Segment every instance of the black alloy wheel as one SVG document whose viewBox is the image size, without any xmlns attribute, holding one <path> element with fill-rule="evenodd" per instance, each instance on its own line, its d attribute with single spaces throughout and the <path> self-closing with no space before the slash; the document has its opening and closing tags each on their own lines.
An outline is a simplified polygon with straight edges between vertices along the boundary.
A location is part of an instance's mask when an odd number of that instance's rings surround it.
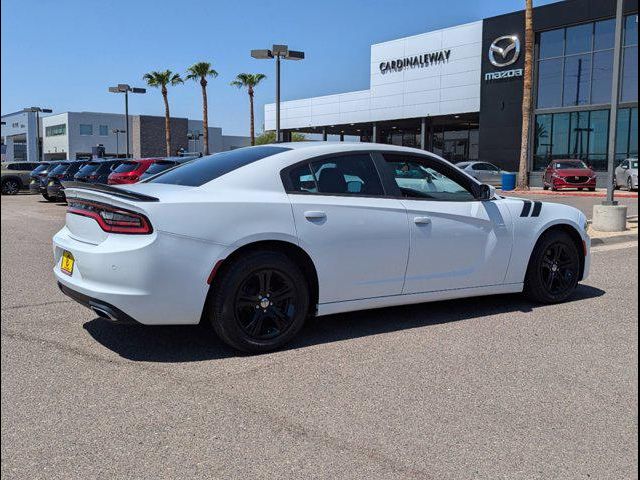
<svg viewBox="0 0 640 480">
<path fill-rule="evenodd" d="M 20 188 L 20 184 L 17 180 L 9 178 L 3 181 L 2 184 L 2 195 L 15 195 L 19 192 Z"/>
<path fill-rule="evenodd" d="M 242 351 L 259 353 L 277 349 L 292 339 L 302 327 L 309 312 L 309 285 L 301 270 L 292 259 L 283 253 L 276 251 L 261 251 L 257 250 L 244 253 L 236 259 L 225 262 L 213 279 L 205 310 L 216 333 L 227 344 Z"/>
<path fill-rule="evenodd" d="M 575 289 L 579 281 L 581 265 L 578 248 L 568 233 L 561 231 L 551 231 L 544 234 L 538 242 L 531 257 L 526 276 L 524 291 L 527 296 L 540 303 L 557 303 L 567 300 Z"/>
<path fill-rule="evenodd" d="M 574 287 L 574 281 L 578 274 L 579 265 L 577 263 L 575 257 L 566 244 L 562 242 L 556 242 L 547 247 L 539 266 L 543 284 L 548 293 L 555 296 L 564 294 L 569 289 Z"/>
<path fill-rule="evenodd" d="M 239 326 L 251 339 L 258 340 L 272 339 L 285 333 L 294 321 L 296 310 L 296 303 L 295 286 L 291 277 L 284 272 L 272 269 L 264 269 L 251 274 L 244 281 L 239 288 L 235 298 L 235 316 Z"/>
</svg>

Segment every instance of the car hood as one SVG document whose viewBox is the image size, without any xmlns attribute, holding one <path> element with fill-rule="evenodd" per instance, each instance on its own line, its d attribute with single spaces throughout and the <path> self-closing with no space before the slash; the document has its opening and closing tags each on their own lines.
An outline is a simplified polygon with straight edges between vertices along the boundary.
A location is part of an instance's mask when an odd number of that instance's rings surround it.
<svg viewBox="0 0 640 480">
<path fill-rule="evenodd" d="M 556 174 L 563 177 L 570 176 L 591 176 L 594 174 L 592 170 L 588 169 L 563 169 L 561 170 L 554 170 Z"/>
</svg>

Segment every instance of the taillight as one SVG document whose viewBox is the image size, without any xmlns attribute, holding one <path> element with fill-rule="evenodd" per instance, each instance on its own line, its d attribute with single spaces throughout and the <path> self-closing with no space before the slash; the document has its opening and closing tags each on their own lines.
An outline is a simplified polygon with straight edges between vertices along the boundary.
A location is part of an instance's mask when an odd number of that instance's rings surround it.
<svg viewBox="0 0 640 480">
<path fill-rule="evenodd" d="M 149 234 L 153 232 L 152 226 L 146 216 L 132 211 L 96 202 L 92 202 L 83 200 L 69 199 L 67 213 L 80 215 L 95 219 L 104 231 L 112 233 L 133 234 Z"/>
</svg>

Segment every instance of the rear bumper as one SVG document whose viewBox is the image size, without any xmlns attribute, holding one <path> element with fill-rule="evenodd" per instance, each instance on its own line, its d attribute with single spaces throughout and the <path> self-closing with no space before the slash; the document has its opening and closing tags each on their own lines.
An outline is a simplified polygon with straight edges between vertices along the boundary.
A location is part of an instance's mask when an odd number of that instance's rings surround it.
<svg viewBox="0 0 640 480">
<path fill-rule="evenodd" d="M 37 180 L 34 184 L 33 179 L 29 184 L 29 189 L 30 193 L 41 193 L 40 186 L 40 182 L 38 181 Z"/>
<path fill-rule="evenodd" d="M 141 324 L 137 321 L 118 308 L 103 301 L 81 293 L 70 288 L 58 281 L 58 286 L 63 293 L 78 303 L 90 309 L 100 317 L 116 323 L 125 324 Z"/>
<path fill-rule="evenodd" d="M 48 196 L 58 198 L 64 198 L 64 189 L 61 185 L 55 184 L 53 185 L 48 185 L 46 189 Z"/>
<path fill-rule="evenodd" d="M 91 307 L 87 302 L 95 302 L 94 311 L 102 310 L 108 318 L 110 310 L 116 321 L 135 319 L 139 324 L 154 325 L 196 324 L 200 322 L 209 287 L 207 280 L 224 247 L 200 241 L 157 232 L 150 235 L 126 235 L 110 234 L 97 245 L 75 239 L 68 228 L 64 228 L 53 237 L 54 263 L 53 273 L 63 292 L 82 304 Z M 66 249 L 75 257 L 72 276 L 61 271 L 61 255 Z M 87 217 L 86 222 L 95 222 Z M 79 221 L 85 221 L 83 216 Z"/>
</svg>

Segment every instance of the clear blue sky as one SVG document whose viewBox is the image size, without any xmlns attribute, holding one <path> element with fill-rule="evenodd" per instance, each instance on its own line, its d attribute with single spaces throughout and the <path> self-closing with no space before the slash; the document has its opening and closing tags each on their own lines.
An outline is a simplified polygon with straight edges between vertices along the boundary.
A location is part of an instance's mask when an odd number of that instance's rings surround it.
<svg viewBox="0 0 640 480">
<path fill-rule="evenodd" d="M 70 0 L 3 0 L 1 4 L 1 113 L 8 113 L 30 106 L 51 107 L 57 112 L 73 111 L 122 112 L 123 98 L 107 92 L 107 86 L 119 83 L 143 86 L 142 75 L 148 71 L 166 68 L 180 72 L 196 61 L 210 61 L 220 75 L 209 83 L 209 125 L 222 126 L 226 134 L 248 134 L 248 101 L 246 93 L 228 85 L 239 72 L 264 73 L 269 77 L 256 91 L 257 130 L 261 130 L 263 105 L 274 100 L 273 62 L 253 60 L 248 53 L 253 48 L 267 48 L 274 43 L 283 43 L 306 52 L 306 61 L 283 64 L 283 100 L 365 89 L 369 88 L 369 57 L 371 44 L 473 21 L 523 8 L 524 0 L 327 0 L 311 2 L 284 0 L 114 0 L 104 1 Z M 196 84 L 187 84 L 170 89 L 171 115 L 201 119 L 201 96 Z M 161 93 L 152 89 L 145 95 L 137 95 L 130 101 L 132 113 L 164 115 Z M 536 0 L 535 6 L 552 2 L 548 0 Z"/>
</svg>

